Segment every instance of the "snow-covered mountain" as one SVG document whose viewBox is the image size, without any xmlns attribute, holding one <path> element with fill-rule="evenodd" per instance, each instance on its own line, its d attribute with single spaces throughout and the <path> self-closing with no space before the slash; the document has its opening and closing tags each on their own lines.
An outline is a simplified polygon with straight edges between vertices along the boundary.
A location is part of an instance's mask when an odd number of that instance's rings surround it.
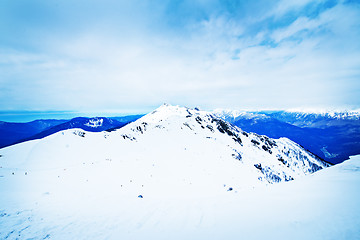
<svg viewBox="0 0 360 240">
<path fill-rule="evenodd" d="M 337 119 L 360 120 L 360 109 L 358 110 L 345 110 L 341 111 L 337 110 L 308 110 L 294 109 L 290 109 L 285 111 L 283 111 L 290 114 L 292 113 L 299 118 L 304 118 L 308 117 L 319 118 L 319 117 L 331 119 Z"/>
<path fill-rule="evenodd" d="M 267 111 L 261 112 L 268 116 L 278 120 L 284 122 L 291 124 L 295 126 L 302 127 L 323 129 L 331 127 L 340 127 L 349 125 L 358 124 L 360 120 L 360 111 L 311 111 L 289 110 L 285 111 Z"/>
<path fill-rule="evenodd" d="M 299 179 L 288 183 L 304 180 L 304 176 L 330 166 L 287 138 L 275 139 L 255 134 L 247 133 L 207 112 L 175 106 L 164 105 L 153 112 L 119 129 L 109 132 L 89 132 L 79 129 L 70 129 L 61 131 L 41 139 L 26 142 L 0 149 L 0 239 L 30 239 L 140 239 L 151 236 L 160 239 L 220 239 L 224 236 L 228 239 L 239 239 L 240 235 L 229 229 L 238 229 L 238 219 L 244 224 L 248 221 L 240 215 L 249 207 L 255 211 L 246 213 L 248 220 L 255 221 L 254 214 L 263 220 L 261 213 L 265 210 L 267 195 L 253 195 L 252 191 L 266 192 L 278 182 Z M 272 196 L 274 203 L 289 205 L 301 203 L 297 201 L 284 203 L 281 193 Z M 318 207 L 317 200 L 312 200 L 307 204 L 313 204 Z M 231 214 L 233 206 L 237 209 L 236 216 Z M 217 231 L 217 237 L 211 236 L 211 231 Z M 267 219 L 272 215 L 271 211 L 264 215 Z M 255 198 L 244 199 L 249 194 Z"/>
<path fill-rule="evenodd" d="M 133 123 L 122 130 L 129 132 L 127 136 L 134 139 L 141 138 L 143 134 L 150 135 L 152 139 L 156 139 L 158 134 L 166 133 L 166 138 L 170 137 L 174 139 L 171 143 L 195 155 L 197 150 L 203 152 L 205 161 L 211 163 L 218 164 L 218 159 L 224 159 L 222 164 L 233 164 L 233 159 L 238 160 L 236 165 L 228 167 L 237 169 L 238 173 L 242 173 L 243 179 L 239 176 L 233 177 L 238 180 L 236 185 L 241 186 L 245 182 L 248 187 L 252 181 L 255 186 L 258 182 L 271 183 L 282 181 L 286 181 L 314 172 L 327 166 L 328 165 L 295 143 L 285 138 L 276 140 L 253 133 L 247 133 L 223 120 L 207 112 L 174 106 L 163 105 L 162 107 Z M 194 142 L 189 147 L 189 141 Z M 158 130 L 163 128 L 163 132 Z"/>
<path fill-rule="evenodd" d="M 81 117 L 77 117 L 65 122 L 65 123 L 60 124 L 48 129 L 45 131 L 41 132 L 37 138 L 44 137 L 63 130 L 76 128 L 80 128 L 86 131 L 95 132 L 99 132 L 114 128 L 119 128 L 127 124 L 129 122 L 121 122 L 115 119 L 104 117 L 95 117 L 91 118 Z"/>
<path fill-rule="evenodd" d="M 302 127 L 316 127 L 316 124 L 324 123 L 324 121 L 343 120 L 356 121 L 360 120 L 360 110 L 346 111 L 327 111 L 323 110 L 319 111 L 291 110 L 264 111 L 246 111 L 226 109 L 215 109 L 213 112 L 216 116 L 233 122 L 237 120 L 246 118 L 251 119 L 266 119 L 273 118 L 278 120 L 284 122 L 297 126 Z"/>
<path fill-rule="evenodd" d="M 128 115 L 130 116 L 116 117 L 92 117 L 94 118 L 79 117 L 68 120 L 58 120 L 48 119 L 38 120 L 26 123 L 20 123 L 0 122 L 0 148 L 14 144 L 26 141 L 42 138 L 63 130 L 76 128 L 80 128 L 86 131 L 95 132 L 107 131 L 111 131 L 120 128 L 130 122 L 134 121 L 143 116 L 144 115 Z"/>
<path fill-rule="evenodd" d="M 253 133 L 247 133 L 207 112 L 200 111 L 176 106 L 163 105 L 155 111 L 116 131 L 95 133 L 87 132 L 80 129 L 74 129 L 58 132 L 43 139 L 27 142 L 1 150 L 3 168 L 10 168 L 17 172 L 30 172 L 42 169 L 71 168 L 71 166 L 80 166 L 109 161 L 122 170 L 130 171 L 139 182 L 150 182 L 149 175 L 159 176 L 164 179 L 170 174 L 174 184 L 186 185 L 190 182 L 198 186 L 221 186 L 235 190 L 243 188 L 290 180 L 312 173 L 329 165 L 287 138 L 273 139 Z M 139 165 L 139 169 L 133 168 Z"/>
<path fill-rule="evenodd" d="M 215 110 L 211 112 L 217 117 L 229 122 L 232 123 L 240 119 L 246 119 L 255 121 L 260 120 L 265 120 L 270 119 L 270 117 L 262 113 L 245 111 L 236 110 L 224 109 L 215 109 Z"/>
</svg>

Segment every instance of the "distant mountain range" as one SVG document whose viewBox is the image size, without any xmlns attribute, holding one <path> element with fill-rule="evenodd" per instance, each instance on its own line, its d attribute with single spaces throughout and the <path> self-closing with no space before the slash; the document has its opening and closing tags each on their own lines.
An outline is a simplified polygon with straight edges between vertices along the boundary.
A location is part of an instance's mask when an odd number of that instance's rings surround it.
<svg viewBox="0 0 360 240">
<path fill-rule="evenodd" d="M 286 111 L 262 111 L 254 112 L 223 110 L 217 110 L 213 112 L 218 116 L 230 122 L 246 131 L 253 132 L 266 135 L 273 138 L 286 137 L 296 142 L 325 160 L 334 164 L 339 163 L 347 159 L 352 155 L 360 154 L 360 113 L 356 112 L 323 112 L 319 113 Z"/>
<path fill-rule="evenodd" d="M 60 131 L 68 129 L 79 128 L 88 131 L 93 132 L 110 131 L 122 127 L 130 122 L 134 121 L 144 115 L 128 115 L 130 116 L 117 117 L 113 117 L 109 118 L 103 117 L 88 118 L 82 117 L 74 118 L 70 120 L 55 120 L 51 119 L 41 120 L 37 120 L 30 122 L 26 123 L 22 123 L 0 122 L 0 148 L 12 145 L 18 143 L 35 139 L 39 139 Z"/>
<path fill-rule="evenodd" d="M 224 120 L 246 131 L 268 136 L 272 138 L 277 138 L 286 137 L 294 141 L 326 161 L 334 164 L 339 163 L 347 159 L 352 155 L 360 154 L 360 113 L 355 111 L 341 112 L 311 112 L 289 111 L 248 111 L 226 110 L 215 110 L 213 113 Z M 80 117 L 69 120 L 38 120 L 27 123 L 18 123 L 0 122 L 0 148 L 1 148 L 25 141 L 42 138 L 57 132 L 68 129 L 79 128 L 91 132 L 111 131 L 119 128 L 142 117 L 144 115 L 131 115 L 129 116 L 108 118 L 104 117 L 86 118 Z"/>
</svg>

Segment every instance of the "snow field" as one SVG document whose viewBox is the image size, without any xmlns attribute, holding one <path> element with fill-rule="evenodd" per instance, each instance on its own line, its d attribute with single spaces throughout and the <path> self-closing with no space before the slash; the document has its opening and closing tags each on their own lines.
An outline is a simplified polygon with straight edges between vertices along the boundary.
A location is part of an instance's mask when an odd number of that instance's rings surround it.
<svg viewBox="0 0 360 240">
<path fill-rule="evenodd" d="M 321 170 L 309 176 L 304 176 L 310 173 L 308 160 L 325 167 L 299 146 L 287 139 L 274 140 L 277 145 L 271 148 L 272 153 L 262 148 L 267 140 L 269 145 L 273 140 L 252 134 L 244 135 L 239 129 L 231 129 L 233 134 L 241 138 L 241 144 L 228 134 L 219 132 L 216 125 L 206 113 L 173 106 L 164 106 L 142 118 L 114 132 L 89 133 L 79 129 L 62 131 L 40 140 L 29 141 L 0 150 L 0 239 L 204 239 L 358 239 L 360 222 L 358 182 L 360 182 L 360 158 L 356 157 L 342 164 Z M 282 176 L 282 183 L 273 184 L 265 179 L 259 169 L 253 166 L 257 163 Z M 283 181 L 285 176 L 291 176 L 297 180 L 288 182 Z M 285 159 L 286 164 L 278 160 L 280 155 Z M 257 140 L 258 145 L 250 140 Z M 236 158 L 239 153 L 242 159 Z"/>
</svg>

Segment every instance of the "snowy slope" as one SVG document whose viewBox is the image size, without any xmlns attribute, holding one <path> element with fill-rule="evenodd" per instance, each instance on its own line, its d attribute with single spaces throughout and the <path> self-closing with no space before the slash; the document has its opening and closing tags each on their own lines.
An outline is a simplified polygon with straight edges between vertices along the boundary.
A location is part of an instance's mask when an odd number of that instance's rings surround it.
<svg viewBox="0 0 360 240">
<path fill-rule="evenodd" d="M 43 139 L 26 142 L 9 147 L 0 150 L 0 239 L 32 238 L 40 239 L 137 239 L 150 236 L 165 239 L 167 235 L 180 239 L 191 238 L 196 239 L 210 237 L 208 230 L 213 229 L 218 235 L 215 239 L 221 239 L 220 235 L 230 236 L 241 236 L 229 227 L 246 221 L 240 214 L 248 208 L 255 210 L 254 203 L 265 204 L 266 195 L 260 195 L 257 200 L 245 197 L 260 193 L 269 194 L 265 186 L 277 182 L 301 178 L 328 165 L 286 138 L 276 140 L 254 134 L 249 134 L 205 112 L 174 106 L 164 105 L 152 113 L 115 131 L 95 133 L 76 129 L 67 130 L 53 134 Z M 178 236 L 173 233 L 182 231 Z M 261 204 L 258 209 L 264 210 Z M 231 213 L 234 206 L 237 210 Z"/>
<path fill-rule="evenodd" d="M 264 189 L 257 189 L 236 194 L 232 192 L 214 197 L 190 198 L 129 199 L 125 194 L 108 196 L 103 195 L 104 191 L 96 192 L 99 188 L 93 188 L 93 193 L 90 198 L 80 193 L 85 189 L 69 189 L 60 196 L 55 196 L 53 191 L 58 185 L 53 186 L 49 191 L 37 196 L 36 200 L 32 202 L 26 193 L 17 193 L 17 185 L 21 182 L 12 181 L 11 189 L 1 180 L 0 239 L 7 239 L 279 239 L 290 238 L 295 240 L 299 239 L 317 239 L 358 240 L 360 235 L 360 209 L 359 205 L 360 195 L 358 188 L 360 181 L 360 156 L 356 156 L 341 164 L 325 169 L 305 178 L 295 181 L 270 186 Z M 113 183 L 113 191 L 119 190 Z"/>
</svg>

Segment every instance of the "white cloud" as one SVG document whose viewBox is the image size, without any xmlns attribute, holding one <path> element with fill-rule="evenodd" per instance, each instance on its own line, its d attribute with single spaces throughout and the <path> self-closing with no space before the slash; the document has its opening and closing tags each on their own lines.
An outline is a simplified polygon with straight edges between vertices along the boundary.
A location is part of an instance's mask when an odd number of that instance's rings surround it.
<svg viewBox="0 0 360 240">
<path fill-rule="evenodd" d="M 268 13 L 265 17 L 269 17 L 273 16 L 273 17 L 277 18 L 281 17 L 290 12 L 301 12 L 303 8 L 310 4 L 320 4 L 325 2 L 328 0 L 290 0 L 292 1 L 286 0 L 279 0 L 274 6 Z"/>
<path fill-rule="evenodd" d="M 85 111 L 107 109 L 151 108 L 164 102 L 185 105 L 197 105 L 210 108 L 222 107 L 235 108 L 282 108 L 349 104 L 358 92 L 352 93 L 345 97 L 349 89 L 360 89 L 354 80 L 360 75 L 359 44 L 355 42 L 359 37 L 359 10 L 339 4 L 311 19 L 300 15 L 291 25 L 273 31 L 263 27 L 254 34 L 247 34 L 253 25 L 245 20 L 226 15 L 214 15 L 185 27 L 187 31 L 178 33 L 153 31 L 140 31 L 136 27 L 132 32 L 111 31 L 97 27 L 83 30 L 77 34 L 64 36 L 52 35 L 45 35 L 43 47 L 36 53 L 21 51 L 4 54 L 0 61 L 3 71 L 0 75 L 1 84 L 6 85 L 6 94 L 0 95 L 0 108 L 5 109 L 15 103 L 25 109 L 64 109 Z M 281 13 L 306 5 L 307 0 L 281 6 Z"/>
</svg>

